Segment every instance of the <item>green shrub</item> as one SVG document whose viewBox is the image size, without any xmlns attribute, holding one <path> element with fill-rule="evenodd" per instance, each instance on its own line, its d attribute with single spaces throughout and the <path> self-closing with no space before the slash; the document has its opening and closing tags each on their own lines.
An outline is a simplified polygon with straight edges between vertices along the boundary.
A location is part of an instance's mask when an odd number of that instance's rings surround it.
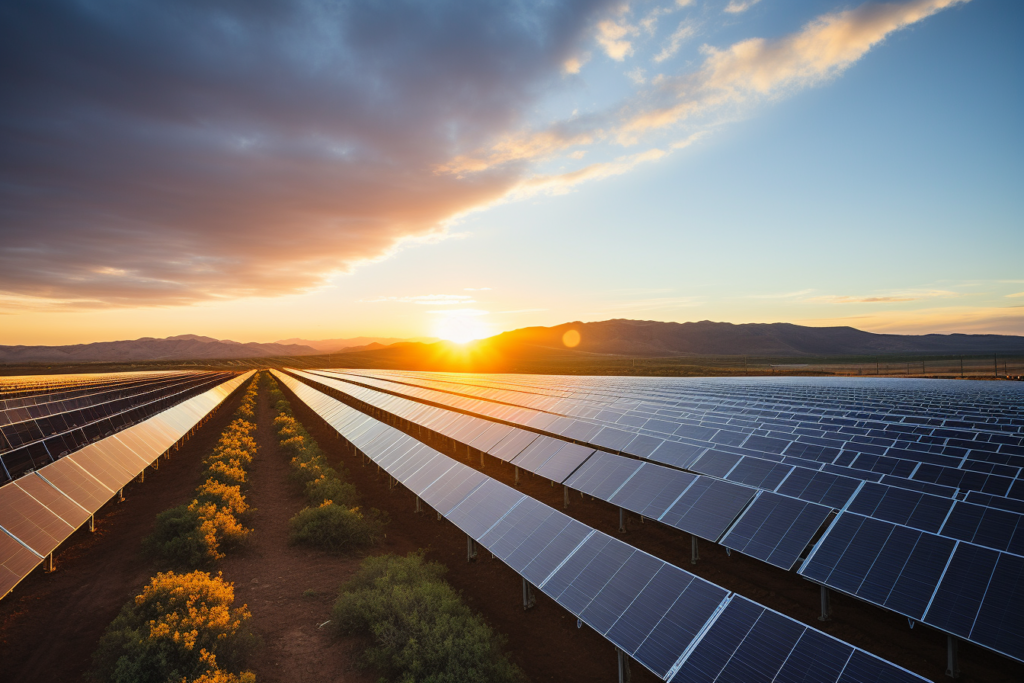
<svg viewBox="0 0 1024 683">
<path fill-rule="evenodd" d="M 207 566 L 212 558 L 204 535 L 200 529 L 199 515 L 186 504 L 162 512 L 157 515 L 155 529 L 143 542 L 144 551 L 159 560 L 164 565 L 179 569 L 194 569 Z"/>
<path fill-rule="evenodd" d="M 404 683 L 511 683 L 524 680 L 523 674 L 501 651 L 502 639 L 463 603 L 458 593 L 442 580 L 444 569 L 440 565 L 424 562 L 421 555 L 413 554 L 404 558 L 389 556 L 366 558 L 356 576 L 345 586 L 333 609 L 333 620 L 342 634 L 369 634 L 374 644 L 365 651 L 365 662 L 381 671 L 387 679 Z"/>
<path fill-rule="evenodd" d="M 305 492 L 310 505 L 318 506 L 325 501 L 332 501 L 337 505 L 348 508 L 356 507 L 359 503 L 359 495 L 354 485 L 343 481 L 336 476 L 331 478 L 325 471 L 323 475 L 306 483 Z"/>
<path fill-rule="evenodd" d="M 160 683 L 186 681 L 255 681 L 252 673 L 240 671 L 244 661 L 258 643 L 248 626 L 249 613 L 245 607 L 233 608 L 234 596 L 232 585 L 204 572 L 181 574 L 167 572 L 155 576 L 142 593 L 126 604 L 104 632 L 94 656 L 90 676 L 93 680 L 114 683 Z"/>
<path fill-rule="evenodd" d="M 358 508 L 349 509 L 326 501 L 321 506 L 304 508 L 291 519 L 291 543 L 313 546 L 329 552 L 342 552 L 371 545 L 382 538 L 387 519 L 386 514 L 373 509 L 364 515 Z"/>
</svg>

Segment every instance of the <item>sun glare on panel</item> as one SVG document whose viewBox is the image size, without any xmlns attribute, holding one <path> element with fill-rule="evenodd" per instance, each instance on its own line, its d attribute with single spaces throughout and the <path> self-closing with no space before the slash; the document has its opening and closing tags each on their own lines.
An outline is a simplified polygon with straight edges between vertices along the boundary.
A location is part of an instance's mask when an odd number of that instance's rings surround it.
<svg viewBox="0 0 1024 683">
<path fill-rule="evenodd" d="M 435 327 L 434 335 L 439 338 L 461 344 L 486 337 L 490 335 L 489 327 L 480 319 L 481 312 L 475 311 L 450 311 L 440 317 Z"/>
</svg>

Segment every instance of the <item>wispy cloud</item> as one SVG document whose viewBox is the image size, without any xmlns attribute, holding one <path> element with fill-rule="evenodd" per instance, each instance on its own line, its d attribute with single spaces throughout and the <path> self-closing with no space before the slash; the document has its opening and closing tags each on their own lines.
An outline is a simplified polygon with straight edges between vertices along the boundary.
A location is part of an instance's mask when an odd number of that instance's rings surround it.
<svg viewBox="0 0 1024 683">
<path fill-rule="evenodd" d="M 609 20 L 599 22 L 598 27 L 597 41 L 604 50 L 607 56 L 616 61 L 622 61 L 633 52 L 633 46 L 629 38 L 638 34 L 640 29 L 621 20 Z"/>
<path fill-rule="evenodd" d="M 789 299 L 801 297 L 811 293 L 815 290 L 811 289 L 804 289 L 799 291 L 777 294 L 765 294 L 749 295 L 748 298 L 761 299 Z"/>
<path fill-rule="evenodd" d="M 751 7 L 759 3 L 761 0 L 731 0 L 724 9 L 724 12 L 732 14 L 738 14 L 744 12 Z"/>
<path fill-rule="evenodd" d="M 876 314 L 799 320 L 795 322 L 817 326 L 852 325 L 868 331 L 901 334 L 954 333 L 995 334 L 1024 335 L 1024 308 L 1006 307 L 947 307 L 897 311 L 881 311 Z"/>
<path fill-rule="evenodd" d="M 676 54 L 685 42 L 690 38 L 694 36 L 696 31 L 693 25 L 686 21 L 682 21 L 670 37 L 668 42 L 660 52 L 653 58 L 656 63 L 663 62 Z"/>
<path fill-rule="evenodd" d="M 1024 292 L 1017 292 L 1019 293 L 1015 293 L 1006 295 L 1007 298 L 1015 298 L 1024 297 Z"/>
<path fill-rule="evenodd" d="M 958 297 L 957 293 L 946 290 L 906 290 L 906 291 L 869 295 L 825 295 L 810 298 L 806 300 L 814 303 L 839 304 L 862 303 L 895 303 L 917 301 L 927 299 Z"/>
</svg>

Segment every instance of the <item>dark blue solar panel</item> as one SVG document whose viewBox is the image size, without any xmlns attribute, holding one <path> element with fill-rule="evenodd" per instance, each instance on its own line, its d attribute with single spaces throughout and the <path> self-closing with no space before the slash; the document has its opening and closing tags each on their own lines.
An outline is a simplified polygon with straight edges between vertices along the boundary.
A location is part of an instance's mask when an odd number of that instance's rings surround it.
<svg viewBox="0 0 1024 683">
<path fill-rule="evenodd" d="M 855 649 L 850 646 L 813 629 L 807 629 L 802 635 L 775 679 L 775 683 L 820 683 L 837 681 Z"/>
<path fill-rule="evenodd" d="M 697 459 L 690 465 L 689 469 L 699 473 L 717 477 L 724 478 L 743 456 L 716 450 L 709 450 Z"/>
<path fill-rule="evenodd" d="M 531 535 L 555 512 L 552 508 L 541 503 L 532 498 L 527 497 L 522 500 L 487 532 L 476 539 L 486 548 L 498 558 L 504 561 Z"/>
<path fill-rule="evenodd" d="M 1024 577 L 1024 558 L 1007 554 L 1001 554 L 988 584 L 987 590 L 970 635 L 971 640 L 1003 653 L 1018 660 L 1024 661 Z"/>
<path fill-rule="evenodd" d="M 728 480 L 765 490 L 773 491 L 793 468 L 793 466 L 753 457 L 743 457 L 726 477 Z"/>
<path fill-rule="evenodd" d="M 930 532 L 937 532 L 941 527 L 954 502 L 952 499 L 939 497 L 913 491 L 867 482 L 850 504 L 848 511 Z"/>
<path fill-rule="evenodd" d="M 724 589 L 696 577 L 671 606 L 655 628 L 633 655 L 636 660 L 663 678 L 675 664 L 681 653 L 692 641 L 711 617 L 728 594 Z"/>
<path fill-rule="evenodd" d="M 792 568 L 830 513 L 832 508 L 785 497 L 774 493 L 762 493 L 746 510 L 722 540 L 721 545 L 787 570 Z"/>
<path fill-rule="evenodd" d="M 518 455 L 528 446 L 540 436 L 537 434 L 523 430 L 515 430 L 488 451 L 489 454 L 504 461 L 510 461 Z"/>
<path fill-rule="evenodd" d="M 644 463 L 619 456 L 597 451 L 575 472 L 564 482 L 566 486 L 603 500 L 608 500 L 631 475 L 642 467 Z"/>
<path fill-rule="evenodd" d="M 612 628 L 608 631 L 607 637 L 632 656 L 655 628 L 683 591 L 695 580 L 694 576 L 668 564 L 663 564 L 633 603 L 626 610 Z"/>
<path fill-rule="evenodd" d="M 438 512 L 445 515 L 471 491 L 481 484 L 487 477 L 479 472 L 456 462 L 454 468 L 446 477 L 433 483 L 424 490 L 420 496 L 424 501 Z"/>
<path fill-rule="evenodd" d="M 943 535 L 999 550 L 1006 551 L 1020 555 L 1024 554 L 1024 516 L 1017 513 L 959 501 L 954 507 L 941 531 Z"/>
<path fill-rule="evenodd" d="M 588 606 L 580 614 L 581 619 L 601 634 L 606 634 L 665 563 L 661 560 L 642 552 L 634 552 L 597 592 Z"/>
<path fill-rule="evenodd" d="M 779 493 L 810 502 L 819 503 L 837 509 L 843 508 L 860 485 L 860 480 L 833 474 L 814 471 L 798 467 L 794 469 L 776 490 Z"/>
<path fill-rule="evenodd" d="M 611 427 L 604 427 L 599 432 L 589 439 L 589 443 L 615 451 L 621 451 L 632 441 L 636 434 Z"/>
<path fill-rule="evenodd" d="M 817 582 L 893 610 L 915 619 L 921 618 L 955 544 L 953 540 L 849 513 L 843 513 L 837 518 L 828 532 L 819 542 L 811 556 L 798 572 Z"/>
<path fill-rule="evenodd" d="M 484 482 L 444 516 L 474 539 L 479 538 L 522 500 L 526 498 L 525 494 L 487 477 Z"/>
<path fill-rule="evenodd" d="M 514 465 L 532 472 L 538 468 L 560 449 L 567 445 L 567 442 L 550 437 L 545 436 L 541 436 L 524 449 L 522 452 L 511 461 Z"/>
<path fill-rule="evenodd" d="M 552 595 L 557 602 L 574 614 L 581 615 L 598 593 L 605 585 L 636 551 L 636 549 L 615 539 L 609 538 L 607 543 L 577 572 L 575 566 L 571 566 L 574 555 L 564 567 L 556 573 L 544 588 L 546 592 L 561 580 L 563 572 L 574 575 L 563 591 L 556 595 Z M 581 550 L 585 550 L 590 541 Z"/>
<path fill-rule="evenodd" d="M 699 477 L 693 483 L 673 506 L 663 514 L 659 521 L 711 541 L 717 541 L 757 492 L 753 489 L 706 477 Z"/>
<path fill-rule="evenodd" d="M 594 453 L 594 449 L 576 444 L 566 444 L 540 466 L 533 470 L 535 474 L 555 482 L 560 483 L 573 473 L 582 463 Z"/>
<path fill-rule="evenodd" d="M 861 650 L 854 650 L 847 665 L 837 683 L 918 683 L 924 679 L 901 668 L 872 656 Z"/>
<path fill-rule="evenodd" d="M 696 475 L 649 464 L 645 464 L 624 483 L 615 495 L 606 500 L 611 503 L 650 518 L 657 519 L 671 506 L 690 483 L 696 479 Z"/>
<path fill-rule="evenodd" d="M 689 468 L 691 464 L 706 448 L 677 442 L 668 441 L 664 441 L 646 457 L 651 460 L 678 468 Z"/>
<path fill-rule="evenodd" d="M 960 542 L 936 591 L 923 621 L 940 629 L 968 639 L 970 632 L 988 587 L 988 580 L 992 574 L 999 556 L 997 551 Z"/>
</svg>

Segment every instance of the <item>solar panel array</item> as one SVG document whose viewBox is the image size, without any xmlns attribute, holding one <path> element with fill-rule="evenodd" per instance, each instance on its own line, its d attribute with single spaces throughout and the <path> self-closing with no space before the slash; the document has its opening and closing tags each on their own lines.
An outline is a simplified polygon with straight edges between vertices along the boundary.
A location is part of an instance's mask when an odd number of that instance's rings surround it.
<svg viewBox="0 0 1024 683">
<path fill-rule="evenodd" d="M 0 597 L 4 596 L 121 489 L 188 433 L 253 373 L 231 376 L 225 381 L 222 373 L 217 373 L 219 384 L 114 435 L 105 438 L 0 487 Z"/>
<path fill-rule="evenodd" d="M 601 499 L 781 567 L 792 568 L 824 524 L 829 526 L 798 573 L 807 578 L 1024 661 L 1024 630 L 1012 618 L 1024 608 L 1024 504 L 1021 484 L 1024 390 L 1011 383 L 813 379 L 695 380 L 542 377 L 433 379 L 433 374 L 362 371 L 303 374 L 378 408 L 545 476 L 534 463 L 542 458 L 519 447 L 526 442 L 548 456 L 547 471 L 556 471 L 557 442 L 598 450 L 582 460 L 562 483 Z M 968 600 L 953 587 L 968 556 L 984 593 Z M 498 421 L 510 431 L 489 447 L 480 423 Z M 916 478 L 929 467 L 960 474 L 939 477 L 956 488 Z M 894 461 L 898 466 L 881 475 L 876 469 Z M 850 566 L 859 567 L 862 575 L 850 576 Z"/>
<path fill-rule="evenodd" d="M 140 373 L 127 377 L 91 378 L 72 385 L 65 381 L 56 388 L 45 382 L 37 382 L 31 392 L 24 386 L 14 392 L 16 397 L 0 392 L 0 482 L 14 480 L 26 472 L 43 466 L 88 444 L 110 435 L 202 392 L 232 376 L 224 372 L 174 372 L 170 373 Z"/>
<path fill-rule="evenodd" d="M 914 674 L 735 594 L 592 528 L 433 449 L 418 440 L 287 375 L 272 370 L 277 379 L 365 455 L 532 584 L 663 680 L 752 681 L 756 680 L 885 683 L 923 680 Z"/>
</svg>

